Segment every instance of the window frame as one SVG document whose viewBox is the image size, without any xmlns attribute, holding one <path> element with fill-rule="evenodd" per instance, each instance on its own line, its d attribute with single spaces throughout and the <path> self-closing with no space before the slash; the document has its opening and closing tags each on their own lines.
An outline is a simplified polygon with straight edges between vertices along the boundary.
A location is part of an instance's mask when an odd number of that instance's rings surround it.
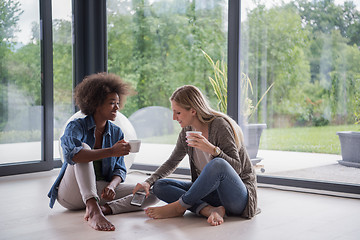
<svg viewBox="0 0 360 240">
<path fill-rule="evenodd" d="M 28 173 L 51 170 L 55 167 L 59 166 L 59 163 L 54 161 L 53 154 L 53 86 L 53 61 L 52 30 L 52 15 L 51 0 L 39 0 L 40 16 L 40 30 L 41 74 L 42 78 L 41 80 L 42 106 L 41 141 L 41 157 L 38 161 L 22 162 L 10 164 L 5 164 L 0 166 L 0 176 L 4 176 L 11 175 Z"/>
<path fill-rule="evenodd" d="M 228 109 L 226 113 L 239 123 L 243 122 L 241 118 L 239 109 L 240 101 L 239 95 L 241 92 L 240 85 L 238 84 L 239 80 L 240 63 L 239 58 L 240 60 L 241 18 L 241 1 L 233 0 L 229 0 L 228 34 L 228 89 Z M 283 186 L 287 187 L 317 190 L 336 192 L 341 193 L 360 194 L 360 185 L 341 183 L 330 182 L 318 180 L 312 180 L 281 177 L 258 175 L 257 178 L 257 182 L 262 184 Z"/>
<path fill-rule="evenodd" d="M 96 1 L 98 0 L 72 0 L 73 20 L 73 68 L 74 86 L 81 82 L 84 76 L 93 73 L 107 70 L 107 47 L 106 14 L 106 0 Z M 0 176 L 50 170 L 61 165 L 61 161 L 53 157 L 53 74 L 52 15 L 51 0 L 39 0 L 40 4 L 41 51 L 42 91 L 43 118 L 41 143 L 42 149 L 42 160 L 32 162 L 11 164 L 0 166 Z M 240 63 L 241 7 L 241 1 L 235 0 L 228 0 L 228 58 L 228 115 L 238 122 L 242 122 L 239 110 L 239 99 L 240 87 L 238 83 Z M 342 193 L 360 194 L 360 185 L 300 179 L 259 175 L 257 177 L 258 183 L 314 190 L 321 190 Z M 131 169 L 148 170 L 154 170 L 154 166 L 140 165 L 134 164 Z M 188 174 L 188 170 L 180 169 L 181 174 Z"/>
</svg>

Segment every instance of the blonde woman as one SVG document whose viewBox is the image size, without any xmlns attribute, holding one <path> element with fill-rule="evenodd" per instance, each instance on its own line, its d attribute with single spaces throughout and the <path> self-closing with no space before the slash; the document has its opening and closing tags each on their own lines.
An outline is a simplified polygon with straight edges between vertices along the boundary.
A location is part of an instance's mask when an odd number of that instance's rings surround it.
<svg viewBox="0 0 360 240">
<path fill-rule="evenodd" d="M 137 184 L 132 193 L 143 189 L 148 195 L 152 185 L 155 196 L 169 204 L 163 206 L 146 208 L 145 212 L 151 218 L 158 219 L 182 216 L 188 210 L 206 217 L 209 224 L 215 226 L 223 223 L 225 214 L 251 218 L 256 214 L 257 206 L 256 176 L 243 142 L 243 136 L 240 127 L 228 116 L 212 109 L 199 89 L 190 85 L 186 85 L 177 89 L 170 98 L 173 117 L 181 125 L 182 129 L 179 135 L 176 146 L 168 160 L 161 165 L 146 181 Z M 186 154 L 190 157 L 191 181 L 187 182 L 171 179 L 163 179 L 175 170 Z M 191 134 L 186 137 L 186 131 L 198 131 L 202 134 Z"/>
</svg>

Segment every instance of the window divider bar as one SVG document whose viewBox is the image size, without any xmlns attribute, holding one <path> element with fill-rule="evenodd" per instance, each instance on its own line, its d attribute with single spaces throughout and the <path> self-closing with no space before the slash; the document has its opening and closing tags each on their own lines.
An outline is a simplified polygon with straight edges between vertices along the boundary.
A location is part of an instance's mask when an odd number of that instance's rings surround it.
<svg viewBox="0 0 360 240">
<path fill-rule="evenodd" d="M 54 165 L 53 160 L 54 156 L 53 155 L 54 124 L 53 123 L 54 115 L 53 104 L 53 49 L 52 26 L 52 6 L 50 0 L 40 0 L 40 30 L 41 34 L 40 38 L 41 44 L 41 64 L 42 100 L 43 110 L 42 133 L 41 141 L 42 151 L 42 159 L 49 170 L 53 168 Z"/>
</svg>

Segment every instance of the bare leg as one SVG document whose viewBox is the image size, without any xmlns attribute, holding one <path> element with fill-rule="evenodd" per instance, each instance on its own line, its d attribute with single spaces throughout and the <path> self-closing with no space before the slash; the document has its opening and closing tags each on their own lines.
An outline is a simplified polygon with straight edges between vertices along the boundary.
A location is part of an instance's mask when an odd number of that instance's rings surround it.
<svg viewBox="0 0 360 240">
<path fill-rule="evenodd" d="M 86 201 L 86 212 L 84 218 L 88 222 L 90 226 L 96 230 L 103 231 L 113 231 L 115 230 L 115 226 L 105 217 L 100 208 L 95 198 L 92 198 Z"/>
<path fill-rule="evenodd" d="M 208 217 L 207 222 L 211 224 L 209 225 L 216 226 L 222 224 L 224 221 L 223 217 L 225 216 L 225 209 L 223 206 L 215 207 L 209 205 L 200 210 L 200 214 L 206 217 Z"/>
<path fill-rule="evenodd" d="M 146 209 L 145 208 L 145 213 L 151 218 L 158 219 L 169 218 L 183 216 L 186 210 L 178 201 L 175 202 L 171 203 L 164 206 L 158 207 L 150 207 Z"/>
</svg>

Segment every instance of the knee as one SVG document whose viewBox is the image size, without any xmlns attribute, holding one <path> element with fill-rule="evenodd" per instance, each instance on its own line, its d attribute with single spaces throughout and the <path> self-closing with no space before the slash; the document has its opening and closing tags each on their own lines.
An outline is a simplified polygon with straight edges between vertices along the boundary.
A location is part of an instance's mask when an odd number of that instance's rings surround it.
<svg viewBox="0 0 360 240">
<path fill-rule="evenodd" d="M 153 192 L 156 196 L 160 196 L 158 195 L 161 194 L 162 190 L 163 189 L 165 185 L 167 185 L 165 181 L 162 179 L 160 179 L 156 181 L 153 186 Z"/>
<path fill-rule="evenodd" d="M 83 142 L 82 145 L 84 149 L 92 150 L 91 149 L 91 148 L 88 144 Z"/>
<path fill-rule="evenodd" d="M 211 160 L 207 165 L 213 169 L 219 169 L 217 170 L 223 169 L 229 165 L 229 163 L 225 160 L 222 158 L 215 158 Z"/>
<path fill-rule="evenodd" d="M 212 175 L 215 175 L 222 174 L 228 171 L 230 166 L 230 168 L 231 168 L 230 164 L 225 160 L 221 158 L 214 158 L 207 164 L 203 170 L 204 171 Z"/>
<path fill-rule="evenodd" d="M 70 166 L 74 168 L 75 172 L 75 174 L 79 174 L 81 172 L 91 174 L 95 174 L 93 164 L 93 162 L 88 162 L 86 163 L 77 163 L 73 165 L 68 165 L 68 167 Z"/>
</svg>

